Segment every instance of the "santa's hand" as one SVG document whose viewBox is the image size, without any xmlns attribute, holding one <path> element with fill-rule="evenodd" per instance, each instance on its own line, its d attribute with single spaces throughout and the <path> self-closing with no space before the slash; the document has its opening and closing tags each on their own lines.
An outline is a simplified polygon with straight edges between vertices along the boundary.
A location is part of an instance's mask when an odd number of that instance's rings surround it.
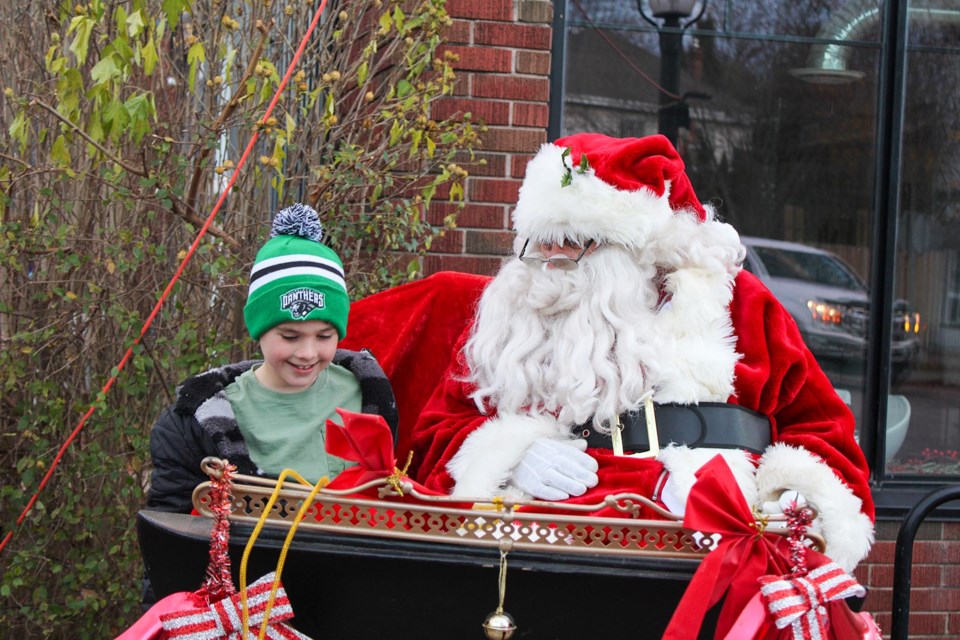
<svg viewBox="0 0 960 640">
<path fill-rule="evenodd" d="M 518 489 L 538 499 L 551 500 L 562 500 L 584 494 L 588 488 L 596 486 L 598 482 L 597 470 L 598 464 L 594 458 L 585 453 L 586 444 L 585 440 L 563 440 L 541 439 L 535 441 L 527 450 L 514 470 L 510 482 Z"/>
<path fill-rule="evenodd" d="M 762 513 L 769 515 L 776 515 L 783 514 L 788 507 L 795 504 L 795 508 L 800 508 L 807 505 L 807 501 L 802 494 L 793 490 L 784 490 L 777 501 L 765 501 L 761 506 Z"/>
</svg>

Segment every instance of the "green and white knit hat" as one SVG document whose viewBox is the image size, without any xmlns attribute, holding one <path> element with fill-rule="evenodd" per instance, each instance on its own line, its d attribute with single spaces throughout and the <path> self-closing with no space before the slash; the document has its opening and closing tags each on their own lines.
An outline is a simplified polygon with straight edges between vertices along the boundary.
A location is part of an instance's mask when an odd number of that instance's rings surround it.
<svg viewBox="0 0 960 640">
<path fill-rule="evenodd" d="M 342 263 L 334 251 L 322 243 L 323 229 L 316 211 L 309 206 L 298 203 L 279 211 L 274 218 L 271 236 L 258 253 L 251 271 L 248 296 L 244 311 L 245 322 L 252 337 L 257 340 L 268 330 L 279 324 L 290 321 L 324 320 L 337 328 L 340 340 L 346 336 L 349 302 Z"/>
</svg>

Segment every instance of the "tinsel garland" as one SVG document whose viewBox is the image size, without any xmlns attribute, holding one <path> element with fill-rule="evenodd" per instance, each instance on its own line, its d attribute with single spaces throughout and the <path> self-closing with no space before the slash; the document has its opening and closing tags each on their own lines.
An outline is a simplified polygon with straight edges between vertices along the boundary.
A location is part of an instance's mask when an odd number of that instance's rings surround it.
<svg viewBox="0 0 960 640">
<path fill-rule="evenodd" d="M 232 578 L 228 544 L 230 527 L 229 518 L 232 508 L 232 482 L 237 468 L 224 459 L 221 464 L 211 465 L 208 473 L 211 481 L 210 508 L 213 514 L 213 523 L 211 533 L 209 555 L 210 560 L 207 569 L 206 577 L 197 595 L 211 603 L 233 595 L 236 591 Z"/>
<path fill-rule="evenodd" d="M 789 533 L 787 537 L 791 553 L 790 557 L 791 567 L 791 573 L 795 575 L 803 575 L 807 573 L 805 536 L 814 519 L 814 512 L 808 506 L 799 507 L 795 501 L 782 511 L 787 519 L 787 525 Z"/>
</svg>

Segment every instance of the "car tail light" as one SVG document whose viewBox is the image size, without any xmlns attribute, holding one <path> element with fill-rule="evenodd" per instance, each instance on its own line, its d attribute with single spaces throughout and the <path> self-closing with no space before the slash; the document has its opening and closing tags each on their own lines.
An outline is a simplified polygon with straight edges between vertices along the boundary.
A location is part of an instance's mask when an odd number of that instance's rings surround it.
<svg viewBox="0 0 960 640">
<path fill-rule="evenodd" d="M 920 312 L 906 313 L 903 318 L 904 322 L 903 326 L 904 328 L 904 332 L 908 334 L 912 333 L 917 334 L 920 330 Z"/>
</svg>

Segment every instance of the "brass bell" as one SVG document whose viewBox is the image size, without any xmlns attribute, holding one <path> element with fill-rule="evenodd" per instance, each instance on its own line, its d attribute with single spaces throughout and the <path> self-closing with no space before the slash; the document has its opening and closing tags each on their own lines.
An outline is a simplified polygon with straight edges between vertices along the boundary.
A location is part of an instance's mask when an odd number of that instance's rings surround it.
<svg viewBox="0 0 960 640">
<path fill-rule="evenodd" d="M 487 616 L 483 624 L 485 635 L 488 640 L 509 640 L 513 635 L 517 627 L 511 615 L 505 612 L 500 608 Z"/>
</svg>

